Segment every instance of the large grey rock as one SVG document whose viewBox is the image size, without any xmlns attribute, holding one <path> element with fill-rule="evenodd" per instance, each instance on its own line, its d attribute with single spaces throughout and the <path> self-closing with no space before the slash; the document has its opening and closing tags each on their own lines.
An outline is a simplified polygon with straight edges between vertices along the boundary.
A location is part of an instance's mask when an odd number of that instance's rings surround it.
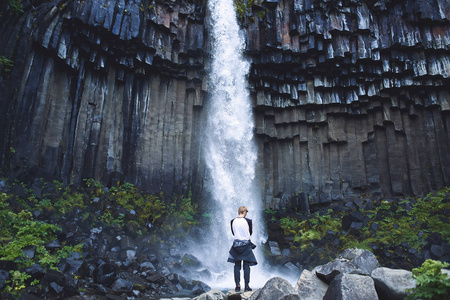
<svg viewBox="0 0 450 300">
<path fill-rule="evenodd" d="M 321 280 L 328 284 L 338 275 L 346 273 L 351 273 L 358 272 L 358 270 L 349 260 L 338 258 L 324 265 L 318 266 L 312 270 Z"/>
<path fill-rule="evenodd" d="M 256 291 L 249 299 L 252 300 L 272 300 L 276 299 L 283 300 L 301 300 L 301 299 L 295 288 L 286 280 L 282 278 L 278 277 L 274 277 L 267 281 L 265 285 L 261 289 Z"/>
<path fill-rule="evenodd" d="M 412 277 L 412 272 L 406 270 L 398 269 L 393 269 L 382 267 L 372 270 L 371 276 L 375 283 L 375 287 L 378 293 L 382 299 L 391 300 L 400 300 L 405 298 L 408 294 L 407 289 L 416 288 L 416 281 Z"/>
<path fill-rule="evenodd" d="M 296 285 L 296 289 L 300 296 L 301 300 L 321 300 L 327 292 L 328 285 L 318 278 L 314 273 L 309 271 L 305 269 L 302 272 L 298 280 Z"/>
<path fill-rule="evenodd" d="M 324 265 L 318 266 L 313 270 L 317 276 L 325 282 L 329 284 L 333 279 L 336 275 L 343 273 L 366 275 L 370 275 L 372 271 L 380 265 L 374 254 L 367 250 L 359 249 L 347 249 L 342 253 L 334 260 Z"/>
<path fill-rule="evenodd" d="M 216 289 L 212 289 L 206 293 L 201 294 L 201 295 L 194 298 L 196 300 L 226 300 L 227 298 L 227 296 L 221 291 Z"/>
<path fill-rule="evenodd" d="M 330 284 L 328 289 L 323 299 L 324 300 L 375 300 L 379 299 L 375 289 L 374 282 L 372 278 L 368 276 L 359 275 L 355 274 L 340 274 L 336 276 Z"/>
<path fill-rule="evenodd" d="M 338 255 L 338 258 L 344 258 L 342 259 L 352 260 L 363 254 L 366 250 L 357 248 L 348 248 Z"/>
<path fill-rule="evenodd" d="M 375 269 L 381 266 L 380 265 L 375 255 L 371 252 L 365 249 L 362 253 L 351 260 L 352 264 L 354 265 L 359 269 L 360 273 L 357 274 L 367 275 L 370 275 L 374 269 Z"/>
<path fill-rule="evenodd" d="M 198 258 L 193 255 L 189 254 L 185 254 L 182 259 L 181 263 L 182 267 L 187 268 L 197 268 L 201 266 L 201 262 L 198 259 Z"/>
</svg>

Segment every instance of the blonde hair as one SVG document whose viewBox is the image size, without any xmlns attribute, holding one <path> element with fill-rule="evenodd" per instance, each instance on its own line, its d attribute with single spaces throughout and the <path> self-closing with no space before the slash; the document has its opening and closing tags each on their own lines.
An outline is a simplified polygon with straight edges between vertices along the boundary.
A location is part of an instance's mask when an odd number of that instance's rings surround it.
<svg viewBox="0 0 450 300">
<path fill-rule="evenodd" d="M 241 206 L 240 208 L 239 206 L 238 213 L 239 214 L 243 214 L 244 212 L 248 212 L 248 210 L 245 206 Z"/>
</svg>

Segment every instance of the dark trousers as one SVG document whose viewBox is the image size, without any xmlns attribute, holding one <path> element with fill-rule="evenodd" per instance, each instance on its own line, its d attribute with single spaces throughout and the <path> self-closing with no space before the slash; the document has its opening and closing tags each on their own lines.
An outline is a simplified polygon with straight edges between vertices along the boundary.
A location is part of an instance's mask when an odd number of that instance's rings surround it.
<svg viewBox="0 0 450 300">
<path fill-rule="evenodd" d="M 244 279 L 245 283 L 245 287 L 249 285 L 250 277 L 250 262 L 246 261 L 243 261 Z M 235 261 L 234 270 L 234 275 L 236 286 L 240 285 L 240 273 L 242 262 L 241 264 L 242 261 Z"/>
</svg>

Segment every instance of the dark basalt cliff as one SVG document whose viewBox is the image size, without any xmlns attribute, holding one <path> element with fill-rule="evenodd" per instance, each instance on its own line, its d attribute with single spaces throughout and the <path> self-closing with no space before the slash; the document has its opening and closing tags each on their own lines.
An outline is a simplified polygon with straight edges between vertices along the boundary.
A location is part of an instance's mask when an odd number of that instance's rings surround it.
<svg viewBox="0 0 450 300">
<path fill-rule="evenodd" d="M 450 6 L 446 0 L 412 1 L 379 1 L 255 0 L 253 10 L 241 20 L 247 39 L 247 54 L 252 63 L 248 81 L 255 113 L 255 130 L 259 153 L 256 179 L 269 206 L 289 205 L 301 192 L 316 203 L 332 201 L 367 193 L 386 196 L 421 194 L 450 183 L 450 78 Z M 205 114 L 204 105 L 208 100 L 209 39 L 208 35 L 209 13 L 203 0 L 55 0 L 50 2 L 24 0 L 22 13 L 16 14 L 2 6 L 0 24 L 0 55 L 15 62 L 9 72 L 3 65 L 0 83 L 0 147 L 2 174 L 27 178 L 35 176 L 61 179 L 68 183 L 80 184 L 83 178 L 95 178 L 112 185 L 118 180 L 131 182 L 151 192 L 199 194 L 203 192 L 207 175 L 201 153 L 201 129 Z"/>
</svg>

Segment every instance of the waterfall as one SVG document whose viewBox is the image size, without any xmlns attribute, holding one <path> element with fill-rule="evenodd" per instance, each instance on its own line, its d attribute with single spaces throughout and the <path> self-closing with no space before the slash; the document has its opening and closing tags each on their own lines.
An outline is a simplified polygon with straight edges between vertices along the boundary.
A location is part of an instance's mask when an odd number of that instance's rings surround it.
<svg viewBox="0 0 450 300">
<path fill-rule="evenodd" d="M 253 118 L 247 86 L 247 76 L 250 64 L 241 56 L 244 49 L 244 40 L 239 34 L 239 28 L 236 20 L 233 0 L 214 0 L 208 2 L 211 13 L 213 42 L 212 53 L 212 62 L 209 77 L 210 96 L 208 106 L 206 134 L 205 156 L 207 165 L 211 174 L 212 186 L 211 192 L 223 215 L 222 219 L 229 221 L 233 217 L 237 216 L 238 207 L 244 205 L 249 209 L 249 217 L 258 208 L 257 203 L 259 202 L 253 184 L 257 154 L 253 139 Z"/>
<path fill-rule="evenodd" d="M 253 118 L 250 98 L 247 83 L 247 77 L 250 65 L 243 57 L 243 52 L 245 44 L 237 22 L 233 0 L 209 0 L 208 7 L 211 15 L 212 57 L 209 79 L 209 87 L 210 95 L 207 106 L 205 133 L 204 154 L 210 177 L 209 191 L 211 192 L 214 212 L 208 244 L 212 246 L 207 248 L 208 255 L 204 255 L 204 262 L 209 264 L 208 269 L 219 275 L 213 284 L 217 286 L 230 287 L 235 286 L 232 273 L 233 265 L 226 262 L 232 242 L 232 235 L 230 229 L 230 220 L 237 216 L 238 207 L 246 206 L 249 211 L 247 217 L 253 219 L 254 229 L 252 240 L 257 246 L 255 253 L 260 264 L 262 263 L 261 244 L 265 237 L 263 228 L 261 199 L 254 183 L 257 152 L 253 137 Z M 256 275 L 251 278 L 251 283 L 255 281 Z"/>
</svg>

